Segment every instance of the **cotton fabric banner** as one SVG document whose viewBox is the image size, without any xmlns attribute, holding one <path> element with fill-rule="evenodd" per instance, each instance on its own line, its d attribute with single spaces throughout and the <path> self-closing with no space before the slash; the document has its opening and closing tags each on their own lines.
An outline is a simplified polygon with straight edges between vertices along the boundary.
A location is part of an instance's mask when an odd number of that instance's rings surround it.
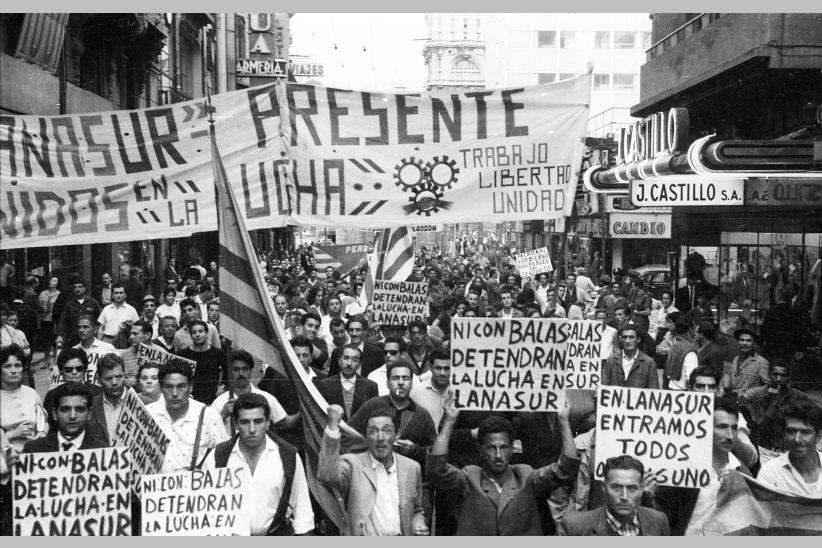
<svg viewBox="0 0 822 548">
<path fill-rule="evenodd" d="M 125 241 L 141 238 L 179 237 L 218 228 L 208 134 L 210 113 L 215 119 L 216 135 L 230 183 L 234 186 L 248 230 L 300 224 L 356 228 L 377 228 L 425 224 L 562 218 L 569 214 L 582 156 L 591 86 L 590 74 L 548 85 L 446 94 L 392 94 L 349 91 L 283 82 L 213 96 L 211 108 L 203 99 L 139 110 L 43 117 L 0 115 L 0 245 L 2 249 Z"/>
</svg>

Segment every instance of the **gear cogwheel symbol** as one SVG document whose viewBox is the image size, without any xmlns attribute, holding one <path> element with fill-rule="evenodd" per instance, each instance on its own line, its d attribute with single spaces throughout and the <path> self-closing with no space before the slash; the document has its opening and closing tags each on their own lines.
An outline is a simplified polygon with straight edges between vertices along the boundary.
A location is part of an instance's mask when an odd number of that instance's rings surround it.
<svg viewBox="0 0 822 548">
<path fill-rule="evenodd" d="M 412 156 L 410 159 L 402 159 L 400 164 L 396 165 L 394 175 L 395 185 L 399 187 L 405 192 L 419 185 L 425 180 L 426 174 L 423 161 Z"/>
<path fill-rule="evenodd" d="M 425 167 L 425 173 L 429 180 L 441 188 L 446 189 L 451 189 L 453 184 L 458 181 L 456 176 L 459 172 L 459 168 L 456 167 L 456 161 L 445 155 L 441 158 L 436 155 L 432 161 L 427 163 Z M 442 166 L 448 170 L 448 177 L 444 176 L 445 169 L 436 169 Z"/>
<path fill-rule="evenodd" d="M 418 216 L 424 214 L 428 216 L 439 211 L 440 199 L 445 195 L 434 183 L 426 182 L 413 190 L 414 195 L 407 200 L 413 204 Z"/>
</svg>

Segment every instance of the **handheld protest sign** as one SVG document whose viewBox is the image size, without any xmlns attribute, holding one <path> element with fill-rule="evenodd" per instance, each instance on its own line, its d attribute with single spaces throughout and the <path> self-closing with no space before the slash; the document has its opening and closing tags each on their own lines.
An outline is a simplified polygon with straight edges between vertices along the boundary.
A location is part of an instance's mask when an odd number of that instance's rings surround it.
<svg viewBox="0 0 822 548">
<path fill-rule="evenodd" d="M 567 389 L 594 389 L 599 385 L 601 362 L 601 342 L 604 326 L 599 322 L 582 320 L 514 318 L 453 318 L 451 326 L 452 385 L 454 389 L 457 408 L 471 410 L 556 412 L 565 406 Z"/>
<path fill-rule="evenodd" d="M 543 273 L 552 272 L 553 268 L 549 251 L 546 247 L 540 248 L 516 254 L 515 261 L 521 277 L 526 278 L 534 279 L 535 275 Z"/>
<path fill-rule="evenodd" d="M 131 534 L 131 457 L 127 447 L 109 448 L 47 453 L 25 453 L 14 466 L 13 481 L 13 536 L 127 536 Z"/>
<path fill-rule="evenodd" d="M 132 459 L 132 484 L 136 494 L 140 496 L 140 476 L 150 474 L 155 474 L 161 471 L 170 440 L 148 411 L 132 387 L 126 391 L 123 400 L 123 406 L 115 433 L 116 444 L 130 448 Z"/>
<path fill-rule="evenodd" d="M 250 536 L 250 525 L 248 508 L 243 509 L 244 500 L 248 495 L 248 478 L 238 470 L 226 468 L 219 468 L 211 470 L 195 470 L 142 476 L 142 536 Z"/>
<path fill-rule="evenodd" d="M 655 473 L 658 484 L 679 487 L 704 487 L 709 483 L 712 464 L 713 422 L 713 394 L 707 393 L 601 386 L 598 392 L 596 435 L 596 478 L 601 480 L 604 463 L 608 458 L 628 454 L 643 462 L 647 470 Z"/>
<path fill-rule="evenodd" d="M 155 362 L 162 365 L 173 359 L 181 360 L 186 363 L 191 367 L 193 374 L 196 370 L 196 361 L 184 358 L 168 352 L 161 348 L 155 345 L 150 345 L 140 344 L 137 353 L 137 368 L 149 362 Z"/>
<path fill-rule="evenodd" d="M 374 321 L 378 322 L 382 325 L 397 326 L 407 326 L 412 320 L 428 318 L 428 305 L 427 301 L 428 287 L 427 282 L 401 282 L 376 279 L 374 283 L 374 291 L 372 300 Z"/>
</svg>

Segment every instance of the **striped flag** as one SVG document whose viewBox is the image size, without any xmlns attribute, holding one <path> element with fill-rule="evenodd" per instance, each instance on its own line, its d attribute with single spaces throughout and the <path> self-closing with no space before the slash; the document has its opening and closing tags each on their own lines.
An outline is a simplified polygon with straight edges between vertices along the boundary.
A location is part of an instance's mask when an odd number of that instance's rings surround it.
<svg viewBox="0 0 822 548">
<path fill-rule="evenodd" d="M 702 532 L 706 535 L 754 535 L 758 536 L 791 535 L 822 535 L 822 499 L 813 499 L 782 493 L 738 471 L 732 471 L 723 483 L 718 494 L 714 512 L 706 521 Z"/>
<path fill-rule="evenodd" d="M 412 273 L 414 264 L 414 244 L 411 232 L 406 226 L 392 229 L 384 229 L 377 239 L 374 252 L 369 257 L 369 269 L 363 286 L 363 290 L 357 301 L 364 307 L 372 300 L 375 279 L 394 281 L 406 281 Z"/>
<path fill-rule="evenodd" d="M 262 362 L 270 364 L 290 378 L 298 395 L 305 440 L 305 471 L 309 488 L 327 515 L 338 527 L 342 528 L 344 512 L 342 501 L 315 480 L 322 433 L 327 423 L 327 404 L 301 366 L 290 344 L 284 344 L 287 338 L 279 322 L 275 321 L 272 300 L 268 297 L 260 269 L 256 267 L 254 250 L 243 220 L 237 213 L 239 206 L 233 191 L 228 184 L 225 171 L 211 127 L 212 161 L 218 200 L 218 219 L 219 227 L 221 326 L 222 334 L 231 340 L 235 348 L 243 348 Z M 343 448 L 348 451 L 363 448 L 362 437 L 347 425 L 342 424 Z"/>
<path fill-rule="evenodd" d="M 367 246 L 364 244 L 347 244 L 323 246 L 313 246 L 314 260 L 314 265 L 317 270 L 319 278 L 325 279 L 325 268 L 329 266 L 339 271 L 343 278 L 349 274 L 353 269 L 357 268 L 366 261 L 366 253 L 364 250 Z"/>
<path fill-rule="evenodd" d="M 61 55 L 69 13 L 30 13 L 25 15 L 23 26 L 16 50 L 16 56 L 38 65 L 52 73 L 56 71 Z"/>
</svg>

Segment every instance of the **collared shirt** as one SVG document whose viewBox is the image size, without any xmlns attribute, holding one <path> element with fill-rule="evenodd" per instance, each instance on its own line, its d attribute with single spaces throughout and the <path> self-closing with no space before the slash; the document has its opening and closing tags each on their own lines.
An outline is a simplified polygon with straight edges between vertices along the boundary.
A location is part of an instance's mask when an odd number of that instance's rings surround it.
<svg viewBox="0 0 822 548">
<path fill-rule="evenodd" d="M 175 333 L 174 342 L 174 347 L 179 352 L 194 345 L 191 338 L 189 326 L 183 326 Z M 206 323 L 208 334 L 208 342 L 210 346 L 219 350 L 222 350 L 219 334 L 214 324 Z"/>
<path fill-rule="evenodd" d="M 378 388 L 378 396 L 385 396 L 389 394 L 389 390 L 387 386 L 387 372 L 386 365 L 382 365 L 381 367 L 371 372 L 366 378 L 376 383 Z M 412 387 L 420 382 L 420 377 L 416 375 L 412 375 L 413 379 L 413 383 Z"/>
<path fill-rule="evenodd" d="M 731 364 L 726 364 L 725 370 L 730 379 L 732 389 L 740 394 L 748 389 L 759 386 L 767 385 L 769 381 L 768 373 L 769 361 L 758 354 L 755 353 L 739 363 L 739 356 L 735 356 Z"/>
<path fill-rule="evenodd" d="M 71 452 L 79 450 L 84 440 L 85 434 L 85 429 L 76 437 L 70 440 L 66 439 L 62 434 L 62 433 L 58 431 L 57 436 L 59 451 Z M 65 449 L 63 448 L 65 443 L 72 443 L 71 447 Z"/>
<path fill-rule="evenodd" d="M 353 378 L 348 379 L 341 375 L 341 383 L 344 391 L 350 391 L 354 390 L 356 383 L 356 377 L 351 377 Z"/>
<path fill-rule="evenodd" d="M 710 477 L 709 483 L 705 486 L 701 487 L 693 510 L 685 532 L 685 536 L 691 536 L 702 535 L 702 529 L 707 519 L 715 509 L 717 496 L 721 485 L 720 481 L 719 474 L 712 466 L 708 470 Z M 729 453 L 727 463 L 719 472 L 736 469 L 740 466 L 740 462 L 733 454 Z"/>
<path fill-rule="evenodd" d="M 437 430 L 443 415 L 442 394 L 432 385 L 430 371 L 420 376 L 420 382 L 413 385 L 410 396 L 416 403 L 427 411 L 431 416 Z"/>
<path fill-rule="evenodd" d="M 691 373 L 699 366 L 698 360 L 698 356 L 696 352 L 690 351 L 684 356 L 680 377 L 679 379 L 671 379 L 669 382 L 669 390 L 675 390 L 684 391 L 688 390 L 688 385 Z"/>
<path fill-rule="evenodd" d="M 137 321 L 139 317 L 135 309 L 130 305 L 124 302 L 120 307 L 113 303 L 105 306 L 102 310 L 98 318 L 98 322 L 102 327 L 104 331 L 104 335 L 108 337 L 115 337 L 119 332 L 121 324 L 125 322 L 132 322 Z"/>
<path fill-rule="evenodd" d="M 275 397 L 268 392 L 260 390 L 252 384 L 250 393 L 262 395 L 268 403 L 271 411 L 270 415 L 271 423 L 276 424 L 287 417 L 287 413 Z M 220 416 L 223 409 L 231 397 L 231 391 L 226 391 L 221 394 L 211 403 L 210 407 Z M 231 414 L 224 421 L 225 428 L 228 435 L 231 436 Z"/>
<path fill-rule="evenodd" d="M 123 409 L 123 402 L 124 398 L 122 397 L 116 402 L 112 402 L 104 395 L 102 399 L 103 401 L 103 408 L 106 422 L 108 437 L 110 445 L 114 446 L 116 435 L 117 425 L 119 421 L 121 413 Z"/>
<path fill-rule="evenodd" d="M 174 317 L 179 324 L 181 314 L 179 304 L 175 303 L 170 306 L 165 304 L 161 304 L 157 309 L 155 314 L 158 318 L 162 319 L 164 317 L 170 316 Z"/>
<path fill-rule="evenodd" d="M 259 536 L 266 535 L 276 513 L 285 485 L 284 470 L 277 443 L 267 437 L 264 448 L 253 473 L 239 446 L 239 441 L 235 443 L 228 459 L 226 467 L 238 471 L 244 479 L 242 483 L 248 487 L 249 491 L 243 501 L 241 512 L 249 517 L 251 535 Z M 304 469 L 301 459 L 297 454 L 289 504 L 292 513 L 294 533 L 298 535 L 304 534 L 314 529 L 314 516 Z M 215 459 L 214 452 L 210 452 L 203 465 L 203 469 L 209 470 L 215 468 Z"/>
<path fill-rule="evenodd" d="M 790 462 L 789 451 L 765 463 L 760 470 L 757 479 L 779 490 L 795 495 L 812 498 L 822 498 L 822 468 L 814 481 L 809 483 L 803 478 L 801 473 Z M 816 451 L 821 464 L 822 462 L 822 452 Z"/>
<path fill-rule="evenodd" d="M 623 350 L 622 355 L 622 366 L 624 375 L 624 379 L 627 381 L 628 377 L 638 355 L 638 350 L 631 359 L 628 357 Z"/>
<path fill-rule="evenodd" d="M 628 523 L 624 523 L 615 517 L 606 506 L 606 521 L 611 529 L 620 536 L 640 536 L 640 527 L 637 514 L 635 511 L 632 520 Z"/>
<path fill-rule="evenodd" d="M 127 348 L 119 351 L 119 355 L 123 359 L 124 365 L 124 372 L 126 381 L 129 386 L 134 386 L 136 383 L 136 379 L 139 369 L 137 361 L 137 351 L 132 347 Z M 151 346 L 150 341 L 147 345 Z"/>
<path fill-rule="evenodd" d="M 173 422 L 166 408 L 166 401 L 162 398 L 157 401 L 146 406 L 147 409 L 170 440 L 161 472 L 164 473 L 188 469 L 191 463 L 199 417 L 204 404 L 193 399 L 189 399 L 189 406 L 185 416 Z M 219 415 L 211 409 L 206 408 L 203 423 L 197 461 L 198 463 L 207 452 L 221 442 L 230 439 Z"/>
<path fill-rule="evenodd" d="M 370 515 L 364 525 L 364 535 L 369 536 L 398 536 L 402 534 L 399 511 L 399 493 L 396 457 L 393 457 L 393 463 L 387 471 L 385 466 L 377 460 L 369 452 L 369 461 L 376 478 L 376 483 L 375 487 L 376 493 L 375 503 Z"/>
</svg>

